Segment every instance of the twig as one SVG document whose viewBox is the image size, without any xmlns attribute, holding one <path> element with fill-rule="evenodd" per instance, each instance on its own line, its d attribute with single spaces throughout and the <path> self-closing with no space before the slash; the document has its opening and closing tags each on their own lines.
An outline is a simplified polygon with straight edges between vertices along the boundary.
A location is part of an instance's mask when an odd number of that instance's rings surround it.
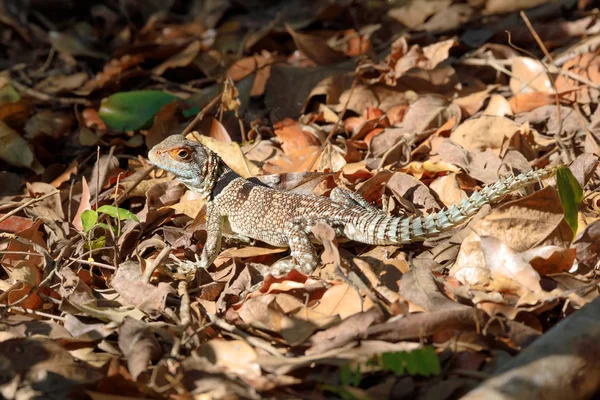
<svg viewBox="0 0 600 400">
<path fill-rule="evenodd" d="M 65 321 L 65 318 L 42 312 L 34 310 L 26 309 L 27 308 L 9 306 L 2 304 L 0 304 L 0 308 L 4 308 L 8 310 L 9 311 L 14 311 L 19 312 L 25 314 L 29 314 L 48 318 L 55 319 L 61 321 Z"/>
<path fill-rule="evenodd" d="M 69 105 L 78 104 L 89 107 L 93 104 L 86 99 L 81 98 L 65 97 L 56 97 L 39 91 L 28 87 L 22 84 L 15 80 L 12 80 L 11 83 L 17 90 L 25 94 L 41 101 L 48 102 L 57 102 L 64 105 Z"/>
<path fill-rule="evenodd" d="M 157 257 L 153 260 L 147 262 L 145 270 L 143 276 L 142 280 L 147 283 L 150 281 L 151 277 L 155 270 L 162 262 L 168 255 L 171 250 L 171 246 L 167 245 L 160 251 Z"/>
<path fill-rule="evenodd" d="M 132 184 L 132 185 L 123 192 L 118 197 L 114 202 L 115 206 L 118 207 L 121 202 L 125 199 L 128 194 L 132 191 L 156 169 L 156 167 L 154 166 L 149 166 L 144 172 L 144 173 L 139 176 Z"/>
<path fill-rule="evenodd" d="M 24 204 L 14 209 L 1 217 L 0 218 L 0 223 L 4 221 L 10 217 L 14 215 L 23 209 L 29 206 L 45 199 L 51 196 L 60 193 L 58 192 L 60 191 L 56 190 L 36 198 L 30 200 Z"/>
<path fill-rule="evenodd" d="M 71 261 L 89 265 L 111 270 L 115 270 L 117 269 L 113 266 L 107 264 L 91 261 L 83 260 L 69 257 L 68 259 Z"/>
<path fill-rule="evenodd" d="M 178 293 L 181 298 L 180 309 L 180 321 L 181 325 L 185 327 L 189 325 L 191 321 L 190 310 L 190 301 L 189 294 L 187 288 L 187 281 L 181 280 L 178 284 Z"/>
<path fill-rule="evenodd" d="M 202 120 L 207 113 L 218 103 L 222 96 L 220 92 L 214 99 L 205 106 L 187 126 L 181 134 L 184 136 L 191 132 L 193 128 L 198 122 Z"/>
</svg>

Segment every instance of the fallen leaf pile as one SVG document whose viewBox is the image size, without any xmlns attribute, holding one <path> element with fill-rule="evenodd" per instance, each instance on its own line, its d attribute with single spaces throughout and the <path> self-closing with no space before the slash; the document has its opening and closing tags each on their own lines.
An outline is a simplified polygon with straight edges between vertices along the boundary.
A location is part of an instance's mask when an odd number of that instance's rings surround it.
<svg viewBox="0 0 600 400">
<path fill-rule="evenodd" d="M 597 3 L 586 0 L 375 1 L 321 0 L 104 1 L 98 2 L 0 0 L 0 397 L 7 399 L 218 399 L 305 398 L 382 399 L 589 398 L 600 393 L 600 277 L 600 24 Z M 190 268 L 206 241 L 205 203 L 170 174 L 150 166 L 147 151 L 169 135 L 182 132 L 216 151 L 239 175 L 285 191 L 326 196 L 337 186 L 361 194 L 373 207 L 395 216 L 426 215 L 461 201 L 486 185 L 535 168 L 558 167 L 556 176 L 507 195 L 457 228 L 422 242 L 401 246 L 372 246 L 337 239 L 330 226 L 321 223 L 311 228 L 322 262 L 311 277 L 294 271 L 277 279 L 268 271 L 290 251 L 226 233 L 221 253 L 208 270 Z"/>
</svg>

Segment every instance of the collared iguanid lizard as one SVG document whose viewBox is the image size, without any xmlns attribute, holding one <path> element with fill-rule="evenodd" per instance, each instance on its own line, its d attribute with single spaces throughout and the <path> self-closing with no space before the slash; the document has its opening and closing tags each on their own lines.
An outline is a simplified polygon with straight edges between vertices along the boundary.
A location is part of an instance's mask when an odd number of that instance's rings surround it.
<svg viewBox="0 0 600 400">
<path fill-rule="evenodd" d="M 328 198 L 277 190 L 255 181 L 244 179 L 227 166 L 217 154 L 198 142 L 187 140 L 181 135 L 171 135 L 149 151 L 149 159 L 152 164 L 172 173 L 192 191 L 200 194 L 206 201 L 207 238 L 197 268 L 206 268 L 210 266 L 220 251 L 224 223 L 236 234 L 258 240 L 277 247 L 290 247 L 292 259 L 278 261 L 273 269 L 273 275 L 281 276 L 294 268 L 301 273 L 310 275 L 318 264 L 319 259 L 311 241 L 311 227 L 322 221 L 335 229 L 337 236 L 363 243 L 376 245 L 405 244 L 426 240 L 461 224 L 480 210 L 486 204 L 493 202 L 508 193 L 553 175 L 554 168 L 534 170 L 515 176 L 506 177 L 473 193 L 468 199 L 435 213 L 419 217 L 400 217 L 390 216 L 373 206 L 359 195 L 347 189 L 334 188 Z"/>
</svg>

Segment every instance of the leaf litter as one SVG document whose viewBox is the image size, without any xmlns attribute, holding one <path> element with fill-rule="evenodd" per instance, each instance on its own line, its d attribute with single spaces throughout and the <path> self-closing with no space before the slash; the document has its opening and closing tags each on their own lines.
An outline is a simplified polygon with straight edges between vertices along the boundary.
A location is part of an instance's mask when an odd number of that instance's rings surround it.
<svg viewBox="0 0 600 400">
<path fill-rule="evenodd" d="M 600 266 L 600 167 L 598 22 L 592 2 L 567 0 L 557 2 L 489 0 L 467 3 L 450 0 L 399 2 L 300 1 L 244 2 L 107 2 L 81 8 L 60 0 L 49 6 L 42 2 L 0 2 L 0 178 L 0 394 L 5 399 L 76 398 L 99 400 L 145 398 L 186 399 L 215 398 L 444 398 L 588 398 L 599 393 L 600 350 L 595 339 L 600 312 L 597 271 Z M 331 227 L 319 224 L 311 230 L 321 252 L 321 265 L 310 278 L 294 271 L 278 278 L 269 274 L 270 266 L 290 253 L 225 231 L 223 251 L 208 270 L 193 271 L 177 260 L 194 260 L 206 242 L 205 203 L 167 173 L 152 168 L 146 159 L 148 149 L 170 134 L 185 132 L 218 153 L 239 174 L 282 190 L 328 196 L 334 187 L 348 188 L 390 215 L 424 215 L 440 209 L 505 176 L 548 166 L 569 165 L 554 178 L 506 196 L 454 230 L 423 242 L 402 246 L 370 246 L 336 239 Z"/>
</svg>

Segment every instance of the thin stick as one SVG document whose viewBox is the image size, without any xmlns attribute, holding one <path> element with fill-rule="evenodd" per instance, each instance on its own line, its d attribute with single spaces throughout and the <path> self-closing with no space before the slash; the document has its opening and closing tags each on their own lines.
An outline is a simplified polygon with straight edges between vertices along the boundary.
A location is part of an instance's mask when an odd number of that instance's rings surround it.
<svg viewBox="0 0 600 400">
<path fill-rule="evenodd" d="M 34 310 L 26 309 L 27 308 L 9 306 L 2 304 L 0 304 L 0 308 L 4 308 L 8 310 L 9 311 L 13 311 L 25 314 L 30 314 L 58 320 L 61 321 L 65 321 L 65 318 L 42 312 Z"/>
<path fill-rule="evenodd" d="M 184 136 L 191 132 L 193 128 L 198 122 L 202 120 L 207 113 L 218 103 L 222 96 L 222 94 L 220 93 L 204 107 L 188 125 L 181 134 Z"/>
<path fill-rule="evenodd" d="M 111 270 L 115 270 L 117 269 L 113 266 L 107 264 L 96 262 L 84 260 L 73 258 L 67 258 L 71 261 L 78 262 L 80 263 L 98 267 Z"/>
<path fill-rule="evenodd" d="M 16 80 L 12 80 L 11 83 L 17 90 L 25 94 L 41 101 L 48 102 L 57 102 L 61 104 L 66 105 L 80 104 L 89 107 L 93 104 L 86 99 L 81 98 L 63 97 L 56 97 L 36 90 L 23 85 Z"/>
<path fill-rule="evenodd" d="M 17 213 L 23 209 L 29 206 L 45 199 L 51 196 L 60 193 L 58 192 L 60 191 L 56 190 L 54 191 L 46 194 L 37 198 L 32 199 L 27 202 L 24 204 L 18 207 L 6 214 L 1 217 L 0 218 L 0 223 Z"/>
<path fill-rule="evenodd" d="M 150 281 L 151 277 L 155 270 L 162 262 L 168 255 L 171 250 L 171 246 L 165 246 L 154 260 L 148 262 L 145 269 L 142 280 L 147 283 Z"/>
</svg>

